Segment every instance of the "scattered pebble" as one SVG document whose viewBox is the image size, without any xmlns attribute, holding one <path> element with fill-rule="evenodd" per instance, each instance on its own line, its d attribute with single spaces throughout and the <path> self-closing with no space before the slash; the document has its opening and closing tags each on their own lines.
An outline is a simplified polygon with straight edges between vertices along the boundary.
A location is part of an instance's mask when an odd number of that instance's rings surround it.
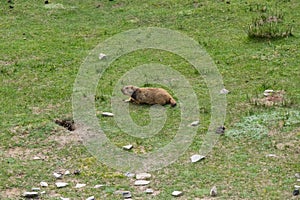
<svg viewBox="0 0 300 200">
<path fill-rule="evenodd" d="M 43 181 L 41 183 L 40 181 L 40 186 L 43 187 L 48 187 L 48 183 Z"/>
<path fill-rule="evenodd" d="M 216 129 L 216 134 L 224 134 L 225 132 L 225 127 L 223 126 L 221 126 Z"/>
<path fill-rule="evenodd" d="M 107 55 L 103 53 L 100 53 L 99 56 L 100 61 L 101 60 L 106 59 Z"/>
<path fill-rule="evenodd" d="M 111 117 L 115 116 L 114 115 L 113 113 L 107 112 L 102 112 L 102 116 Z"/>
<path fill-rule="evenodd" d="M 58 173 L 54 172 L 53 175 L 55 178 L 60 179 L 61 179 L 63 175 L 60 173 Z"/>
<path fill-rule="evenodd" d="M 135 174 L 130 172 L 126 172 L 124 175 L 129 178 L 131 178 L 135 176 Z"/>
<path fill-rule="evenodd" d="M 183 195 L 183 192 L 181 191 L 173 191 L 172 194 L 172 196 L 178 197 Z"/>
<path fill-rule="evenodd" d="M 86 184 L 78 184 L 80 183 L 76 184 L 75 188 L 81 188 L 86 186 Z"/>
<path fill-rule="evenodd" d="M 194 163 L 199 161 L 203 159 L 204 158 L 206 157 L 202 155 L 194 154 L 196 155 L 193 155 L 189 158 L 191 158 L 191 162 Z"/>
<path fill-rule="evenodd" d="M 151 182 L 150 181 L 144 180 L 138 180 L 134 182 L 134 185 L 137 186 L 142 186 L 147 185 Z"/>
<path fill-rule="evenodd" d="M 60 197 L 61 200 L 70 200 L 70 198 L 68 198 Z"/>
<path fill-rule="evenodd" d="M 42 189 L 38 188 L 33 188 L 30 190 L 35 191 L 40 191 Z"/>
<path fill-rule="evenodd" d="M 141 180 L 147 179 L 151 178 L 151 174 L 147 173 L 140 173 L 136 174 L 136 179 Z"/>
<path fill-rule="evenodd" d="M 124 150 L 131 150 L 133 147 L 133 145 L 126 145 L 122 147 Z"/>
<path fill-rule="evenodd" d="M 56 188 L 62 188 L 68 186 L 68 183 L 62 182 L 57 182 L 54 184 L 58 187 Z"/>
<path fill-rule="evenodd" d="M 122 193 L 123 198 L 127 199 L 132 197 L 132 195 L 130 191 L 127 191 Z"/>
<path fill-rule="evenodd" d="M 97 185 L 95 185 L 94 188 L 96 189 L 104 187 L 106 185 L 99 184 Z"/>
<path fill-rule="evenodd" d="M 46 191 L 41 191 L 40 194 L 46 194 Z"/>
<path fill-rule="evenodd" d="M 296 190 L 297 188 L 299 190 L 300 189 L 300 185 L 296 185 L 294 186 Z"/>
<path fill-rule="evenodd" d="M 210 191 L 210 196 L 214 197 L 217 196 L 217 187 L 215 186 L 213 186 Z"/>
<path fill-rule="evenodd" d="M 35 156 L 34 155 L 33 160 L 41 160 L 43 158 L 37 157 L 39 156 Z"/>
<path fill-rule="evenodd" d="M 69 170 L 66 170 L 64 173 L 64 175 L 70 175 L 71 174 Z"/>
<path fill-rule="evenodd" d="M 149 188 L 145 190 L 145 193 L 148 194 L 153 194 L 154 192 L 154 190 Z"/>
<path fill-rule="evenodd" d="M 190 126 L 198 126 L 200 123 L 200 121 L 195 121 L 191 123 Z"/>
<path fill-rule="evenodd" d="M 29 198 L 33 198 L 38 196 L 38 192 L 24 192 L 23 195 L 24 197 Z"/>
<path fill-rule="evenodd" d="M 297 179 L 297 182 L 300 182 L 300 179 Z"/>
<path fill-rule="evenodd" d="M 86 199 L 87 200 L 95 200 L 95 197 L 93 196 L 91 196 Z"/>
<path fill-rule="evenodd" d="M 76 170 L 72 173 L 75 175 L 80 175 L 80 170 Z"/>
<path fill-rule="evenodd" d="M 300 179 L 300 173 L 296 173 L 295 176 L 295 177 Z"/>
<path fill-rule="evenodd" d="M 278 156 L 274 154 L 269 154 L 265 156 L 268 157 L 272 157 L 277 158 Z"/>
<path fill-rule="evenodd" d="M 220 90 L 220 94 L 228 94 L 230 91 L 224 88 Z"/>
<path fill-rule="evenodd" d="M 264 94 L 265 97 L 272 95 L 274 92 L 274 90 L 267 89 L 269 90 L 265 90 L 263 94 Z"/>
</svg>

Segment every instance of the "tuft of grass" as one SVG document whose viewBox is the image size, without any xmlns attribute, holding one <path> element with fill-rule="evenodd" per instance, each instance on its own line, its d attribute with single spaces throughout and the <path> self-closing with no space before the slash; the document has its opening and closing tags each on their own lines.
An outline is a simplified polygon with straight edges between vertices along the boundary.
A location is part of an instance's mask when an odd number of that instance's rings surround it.
<svg viewBox="0 0 300 200">
<path fill-rule="evenodd" d="M 260 16 L 253 19 L 251 24 L 248 27 L 247 33 L 249 38 L 274 39 L 282 38 L 286 37 L 293 36 L 293 26 L 284 24 L 284 17 L 283 13 L 277 12 L 271 12 L 269 13 L 264 13 L 260 15 Z"/>
</svg>

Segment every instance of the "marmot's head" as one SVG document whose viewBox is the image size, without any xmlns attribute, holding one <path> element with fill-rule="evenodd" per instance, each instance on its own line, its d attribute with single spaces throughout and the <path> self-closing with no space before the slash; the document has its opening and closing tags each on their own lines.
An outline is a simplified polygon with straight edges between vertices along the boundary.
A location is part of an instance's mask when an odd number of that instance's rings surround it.
<svg viewBox="0 0 300 200">
<path fill-rule="evenodd" d="M 124 95 L 132 96 L 132 95 L 138 88 L 138 87 L 130 85 L 128 86 L 124 86 L 121 90 Z"/>
</svg>

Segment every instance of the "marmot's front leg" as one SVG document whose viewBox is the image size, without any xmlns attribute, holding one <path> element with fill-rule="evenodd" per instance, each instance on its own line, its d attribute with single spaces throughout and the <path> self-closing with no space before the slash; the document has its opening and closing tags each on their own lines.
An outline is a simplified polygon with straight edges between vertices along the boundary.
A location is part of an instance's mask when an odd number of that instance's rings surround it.
<svg viewBox="0 0 300 200">
<path fill-rule="evenodd" d="M 140 102 L 131 97 L 128 99 L 123 101 L 125 102 L 129 102 L 137 104 L 140 104 Z"/>
</svg>

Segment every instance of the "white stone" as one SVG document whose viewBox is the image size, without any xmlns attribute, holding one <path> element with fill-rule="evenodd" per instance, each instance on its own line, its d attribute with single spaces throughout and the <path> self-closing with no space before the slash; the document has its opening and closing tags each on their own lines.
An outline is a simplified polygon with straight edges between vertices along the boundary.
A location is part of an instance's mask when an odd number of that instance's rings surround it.
<svg viewBox="0 0 300 200">
<path fill-rule="evenodd" d="M 48 187 L 48 183 L 43 181 L 41 183 L 40 181 L 40 186 L 43 187 Z"/>
<path fill-rule="evenodd" d="M 300 179 L 297 179 L 297 182 L 300 182 Z"/>
<path fill-rule="evenodd" d="M 113 113 L 107 112 L 102 112 L 102 116 L 113 117 L 115 115 Z"/>
<path fill-rule="evenodd" d="M 122 147 L 123 149 L 128 150 L 132 149 L 133 147 L 133 145 L 126 145 Z"/>
<path fill-rule="evenodd" d="M 135 176 L 135 174 L 130 172 L 126 172 L 124 175 L 129 178 L 131 178 Z"/>
<path fill-rule="evenodd" d="M 60 179 L 62 178 L 62 174 L 60 173 L 58 173 L 54 172 L 53 175 L 55 178 Z"/>
<path fill-rule="evenodd" d="M 40 191 L 40 188 L 33 188 L 30 190 L 35 191 Z"/>
<path fill-rule="evenodd" d="M 264 93 L 263 93 L 265 97 L 270 96 L 273 92 L 274 94 L 274 90 L 273 90 L 267 89 L 269 90 L 265 90 Z"/>
<path fill-rule="evenodd" d="M 214 197 L 217 196 L 217 190 L 216 186 L 213 186 L 211 190 L 210 191 L 210 196 Z"/>
<path fill-rule="evenodd" d="M 147 173 L 140 173 L 136 174 L 136 179 L 141 180 L 147 179 L 151 178 L 151 174 Z"/>
<path fill-rule="evenodd" d="M 294 185 L 295 189 L 300 189 L 300 185 L 295 185 L 295 187 Z"/>
<path fill-rule="evenodd" d="M 66 170 L 64 173 L 64 175 L 70 175 L 71 174 L 69 170 Z"/>
<path fill-rule="evenodd" d="M 102 60 L 106 58 L 108 56 L 106 54 L 102 53 L 99 54 L 99 59 Z"/>
<path fill-rule="evenodd" d="M 205 156 L 197 154 L 193 155 L 190 157 L 192 163 L 198 162 L 199 161 L 203 159 L 204 157 L 205 159 Z"/>
<path fill-rule="evenodd" d="M 46 191 L 41 191 L 40 194 L 46 194 Z"/>
<path fill-rule="evenodd" d="M 150 181 L 144 180 L 138 180 L 134 182 L 134 185 L 137 186 L 142 186 L 147 185 L 151 182 Z"/>
<path fill-rule="evenodd" d="M 80 183 L 76 184 L 75 188 L 81 188 L 86 186 L 86 184 L 78 184 Z"/>
<path fill-rule="evenodd" d="M 93 196 L 91 196 L 86 199 L 87 200 L 95 200 L 95 197 Z"/>
<path fill-rule="evenodd" d="M 62 182 L 57 182 L 54 184 L 58 187 L 56 188 L 62 188 L 68 186 L 68 183 Z"/>
<path fill-rule="evenodd" d="M 24 191 L 23 196 L 28 198 L 37 197 L 38 196 L 38 192 L 25 192 Z"/>
<path fill-rule="evenodd" d="M 265 156 L 268 157 L 276 157 L 274 158 L 279 157 L 277 155 L 273 154 L 269 154 Z"/>
<path fill-rule="evenodd" d="M 172 196 L 178 197 L 184 194 L 183 193 L 182 191 L 173 191 L 172 194 Z"/>
<path fill-rule="evenodd" d="M 96 189 L 104 187 L 106 185 L 99 184 L 97 185 L 95 185 L 94 188 Z"/>
<path fill-rule="evenodd" d="M 41 158 L 37 156 L 35 156 L 34 155 L 33 160 L 41 160 Z"/>
<path fill-rule="evenodd" d="M 224 88 L 220 90 L 220 94 L 228 94 L 230 91 Z"/>
<path fill-rule="evenodd" d="M 70 198 L 68 198 L 60 197 L 61 200 L 70 200 Z"/>
<path fill-rule="evenodd" d="M 145 190 L 145 193 L 148 194 L 153 194 L 154 192 L 154 190 L 149 188 Z"/>
<path fill-rule="evenodd" d="M 192 126 L 198 126 L 200 123 L 200 121 L 195 121 L 190 124 Z"/>
</svg>

